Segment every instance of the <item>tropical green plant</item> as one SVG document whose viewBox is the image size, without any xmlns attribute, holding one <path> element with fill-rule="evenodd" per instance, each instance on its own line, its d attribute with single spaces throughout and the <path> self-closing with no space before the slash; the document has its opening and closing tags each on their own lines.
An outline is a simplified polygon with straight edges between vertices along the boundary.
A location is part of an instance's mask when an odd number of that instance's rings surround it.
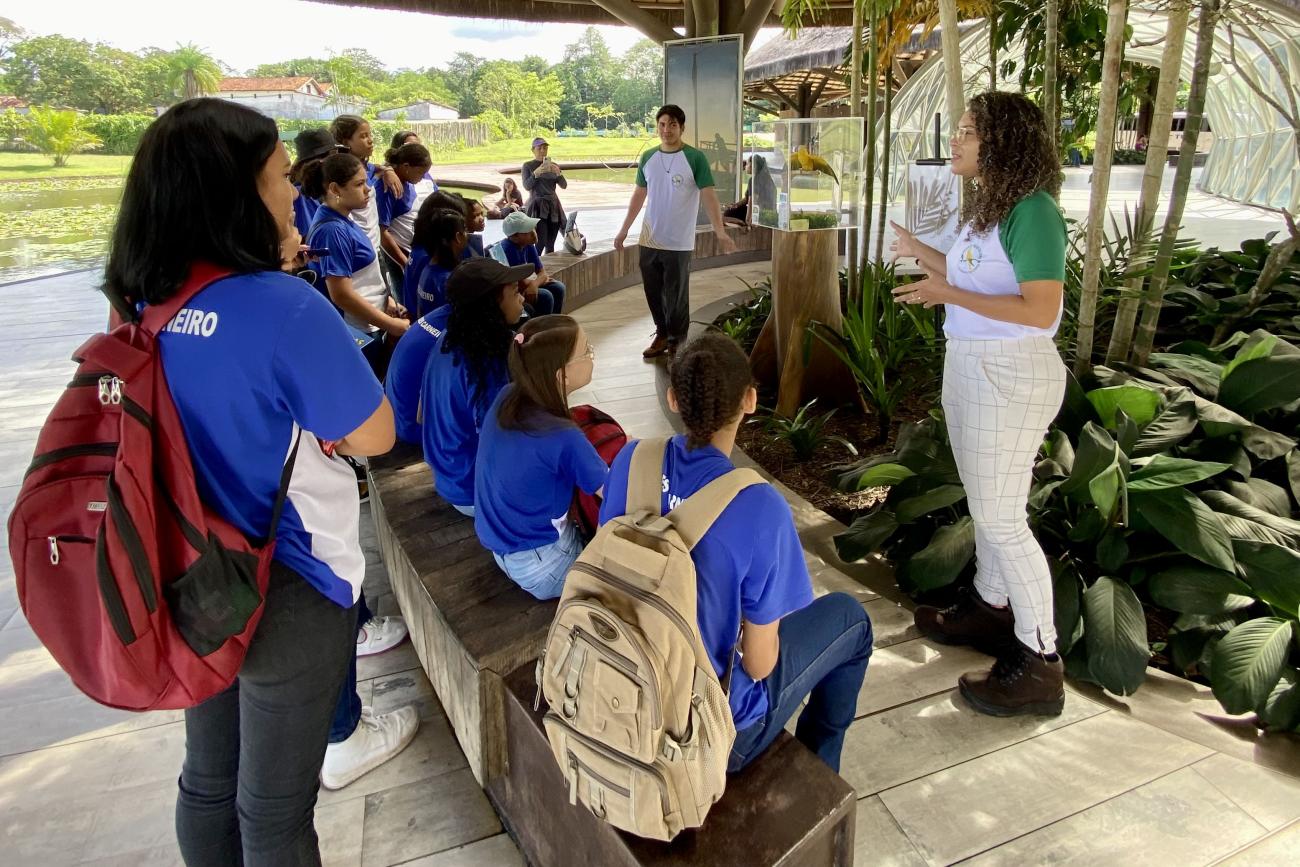
<svg viewBox="0 0 1300 867">
<path fill-rule="evenodd" d="M 884 442 L 888 436 L 892 419 L 904 399 L 933 392 L 939 373 L 937 321 L 934 311 L 896 303 L 892 296 L 892 288 L 907 281 L 898 276 L 893 265 L 876 263 L 865 266 L 861 275 L 862 292 L 847 293 L 842 324 L 838 330 L 818 321 L 810 322 L 804 347 L 807 353 L 814 338 L 827 346 L 852 373 L 863 401 L 874 411 L 878 423 L 877 442 Z"/>
<path fill-rule="evenodd" d="M 1071 379 L 1063 411 L 1049 433 L 1035 468 L 1029 503 L 1031 525 L 1054 566 L 1058 644 L 1072 675 L 1122 695 L 1139 688 L 1154 644 L 1148 638 L 1144 608 L 1165 610 L 1168 639 L 1158 646 L 1178 671 L 1205 679 L 1229 712 L 1255 711 L 1268 727 L 1300 730 L 1300 644 L 1292 640 L 1300 628 L 1300 456 L 1293 433 L 1300 427 L 1300 348 L 1261 331 L 1212 346 L 1188 342 L 1151 356 L 1151 367 L 1096 367 L 1088 391 Z M 835 540 L 841 558 L 852 561 L 879 550 L 897 564 L 900 585 L 913 594 L 938 589 L 973 573 L 974 529 L 942 423 L 936 418 L 903 429 L 895 451 L 842 468 L 839 484 L 848 491 L 890 485 L 886 499 Z"/>
<path fill-rule="evenodd" d="M 72 155 L 97 148 L 101 145 L 101 140 L 95 135 L 86 130 L 83 119 L 78 113 L 68 110 L 63 111 L 40 107 L 32 107 L 27 117 L 25 137 L 38 151 L 51 156 L 55 167 L 64 167 Z"/>
<path fill-rule="evenodd" d="M 713 322 L 712 326 L 733 339 L 748 351 L 753 345 L 772 310 L 771 276 L 752 284 L 742 279 L 740 281 L 745 287 L 748 294 L 748 300 L 733 303 L 727 311 Z"/>
<path fill-rule="evenodd" d="M 211 57 L 192 42 L 181 45 L 167 55 L 168 83 L 174 93 L 183 99 L 192 99 L 204 94 L 217 92 L 222 76 L 222 70 Z"/>
<path fill-rule="evenodd" d="M 857 455 L 857 448 L 844 437 L 828 434 L 824 429 L 838 410 L 832 409 L 824 413 L 817 414 L 812 411 L 817 400 L 813 399 L 799 408 L 793 417 L 786 417 L 771 409 L 763 408 L 765 414 L 751 419 L 749 423 L 760 425 L 777 440 L 787 443 L 798 461 L 808 461 L 824 445 L 832 442 L 840 444 L 853 456 Z"/>
</svg>

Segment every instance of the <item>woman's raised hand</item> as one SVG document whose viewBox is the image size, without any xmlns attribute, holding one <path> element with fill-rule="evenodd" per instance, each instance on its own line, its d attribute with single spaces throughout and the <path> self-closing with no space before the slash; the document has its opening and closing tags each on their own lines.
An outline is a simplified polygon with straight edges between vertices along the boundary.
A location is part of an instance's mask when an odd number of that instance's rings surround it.
<svg viewBox="0 0 1300 867">
<path fill-rule="evenodd" d="M 890 247 L 892 258 L 895 262 L 898 258 L 919 258 L 922 251 L 922 245 L 913 233 L 891 220 L 890 225 L 894 231 L 896 236 Z"/>
</svg>

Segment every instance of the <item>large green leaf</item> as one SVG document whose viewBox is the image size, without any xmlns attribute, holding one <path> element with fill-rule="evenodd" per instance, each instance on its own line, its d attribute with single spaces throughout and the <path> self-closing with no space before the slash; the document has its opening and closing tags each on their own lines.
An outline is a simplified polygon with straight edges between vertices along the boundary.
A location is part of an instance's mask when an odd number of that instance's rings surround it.
<svg viewBox="0 0 1300 867">
<path fill-rule="evenodd" d="M 920 517 L 942 508 L 948 507 L 965 499 L 966 493 L 962 485 L 941 485 L 919 495 L 900 501 L 893 506 L 897 520 L 901 524 L 910 523 Z"/>
<path fill-rule="evenodd" d="M 900 577 L 904 578 L 918 590 L 929 590 L 948 585 L 957 578 L 973 556 L 975 547 L 974 521 L 968 515 L 954 524 L 941 527 L 937 530 L 928 545 L 902 565 Z"/>
<path fill-rule="evenodd" d="M 1166 405 L 1156 417 L 1142 429 L 1140 436 L 1132 451 L 1132 456 L 1139 457 L 1159 453 L 1182 441 L 1195 429 L 1197 422 L 1196 404 L 1185 387 L 1172 392 L 1167 399 Z"/>
<path fill-rule="evenodd" d="M 1088 400 L 1092 403 L 1106 428 L 1114 431 L 1117 427 L 1116 412 L 1122 409 L 1137 425 L 1142 426 L 1152 421 L 1156 416 L 1160 401 L 1160 394 L 1152 389 L 1134 385 L 1122 385 L 1091 390 L 1087 394 Z"/>
<path fill-rule="evenodd" d="M 1277 731 L 1300 731 L 1300 680 L 1295 669 L 1284 669 L 1282 676 L 1263 703 L 1257 710 L 1259 717 L 1269 729 Z"/>
<path fill-rule="evenodd" d="M 1224 491 L 1209 490 L 1200 492 L 1201 499 L 1217 512 L 1237 516 L 1258 523 L 1290 538 L 1295 542 L 1300 543 L 1300 521 L 1275 515 L 1251 505 Z"/>
<path fill-rule="evenodd" d="M 1054 619 L 1057 636 L 1057 650 L 1062 655 L 1068 654 L 1080 636 L 1081 618 L 1081 593 L 1082 583 L 1075 569 L 1065 562 L 1057 568 L 1053 577 L 1054 593 Z"/>
<path fill-rule="evenodd" d="M 914 471 L 900 463 L 882 463 L 867 469 L 858 476 L 855 485 L 856 490 L 865 490 L 870 488 L 894 486 L 906 479 L 915 475 Z"/>
<path fill-rule="evenodd" d="M 1062 485 L 1061 491 L 1080 499 L 1094 503 L 1107 519 L 1112 515 L 1119 498 L 1123 481 L 1123 471 L 1119 446 L 1106 430 L 1094 422 L 1087 422 L 1079 437 L 1079 445 L 1070 478 Z"/>
<path fill-rule="evenodd" d="M 1292 496 L 1297 503 L 1300 503 L 1300 450 L 1294 449 L 1286 454 L 1286 463 L 1288 479 L 1288 485 L 1291 491 Z"/>
<path fill-rule="evenodd" d="M 1151 598 L 1158 604 L 1175 612 L 1205 615 L 1221 615 L 1248 607 L 1256 601 L 1252 589 L 1233 574 L 1201 566 L 1185 566 L 1167 570 L 1150 577 L 1148 585 Z"/>
<path fill-rule="evenodd" d="M 1296 617 L 1300 606 L 1300 553 L 1281 546 L 1253 541 L 1238 540 L 1233 542 L 1233 547 L 1242 575 L 1257 596 L 1278 610 L 1292 617 Z"/>
<path fill-rule="evenodd" d="M 1176 377 L 1187 381 L 1204 396 L 1212 399 L 1216 397 L 1223 371 L 1223 366 L 1199 356 L 1173 353 L 1152 353 L 1149 357 L 1149 363 L 1158 368 L 1162 368 Z"/>
<path fill-rule="evenodd" d="M 1285 489 L 1264 478 L 1253 477 L 1243 482 L 1227 480 L 1222 483 L 1226 492 L 1247 504 L 1280 518 L 1290 518 L 1292 511 L 1290 497 Z"/>
<path fill-rule="evenodd" d="M 1150 491 L 1165 488 L 1183 487 L 1212 477 L 1228 469 L 1230 464 L 1208 462 L 1157 454 L 1130 475 L 1128 486 L 1130 492 Z"/>
<path fill-rule="evenodd" d="M 1089 672 L 1103 687 L 1115 694 L 1128 695 L 1136 691 L 1145 680 L 1145 669 L 1149 656 L 1145 619 L 1141 604 L 1133 590 L 1125 582 L 1103 576 L 1084 592 L 1084 639 L 1087 647 Z"/>
<path fill-rule="evenodd" d="M 1233 628 L 1216 646 L 1211 663 L 1211 686 L 1214 694 L 1228 713 L 1243 713 L 1255 710 L 1266 700 L 1282 675 L 1293 633 L 1293 622 L 1274 617 L 1265 617 L 1248 621 Z"/>
<path fill-rule="evenodd" d="M 845 532 L 835 535 L 834 542 L 837 554 L 844 563 L 855 562 L 878 551 L 886 540 L 897 530 L 899 525 L 891 510 L 883 508 L 879 509 L 857 517 Z"/>
<path fill-rule="evenodd" d="M 1075 461 L 1075 450 L 1067 434 L 1059 428 L 1054 428 L 1049 433 L 1046 440 L 1046 449 L 1052 460 L 1063 469 L 1064 473 L 1068 476 L 1072 469 Z"/>
<path fill-rule="evenodd" d="M 1194 396 L 1198 419 L 1207 436 L 1220 437 L 1240 435 L 1242 444 L 1253 454 L 1263 460 L 1270 460 L 1285 455 L 1297 445 L 1295 440 L 1282 434 L 1262 427 L 1223 406 L 1198 396 Z"/>
<path fill-rule="evenodd" d="M 1281 355 L 1262 358 L 1254 358 L 1243 363 L 1226 376 L 1219 391 L 1218 400 L 1220 404 L 1248 417 L 1283 406 L 1300 399 L 1300 355 Z"/>
<path fill-rule="evenodd" d="M 1273 347 L 1277 345 L 1278 339 L 1273 335 L 1264 332 L 1248 339 L 1233 358 L 1224 368 L 1221 381 L 1226 380 L 1236 368 L 1249 361 L 1267 357 L 1271 354 Z"/>
<path fill-rule="evenodd" d="M 1179 549 L 1200 561 L 1223 571 L 1235 571 L 1235 562 L 1230 539 L 1222 523 L 1212 509 L 1188 491 L 1178 488 L 1134 493 L 1130 500 L 1132 510 L 1140 513 L 1144 520 Z"/>
</svg>

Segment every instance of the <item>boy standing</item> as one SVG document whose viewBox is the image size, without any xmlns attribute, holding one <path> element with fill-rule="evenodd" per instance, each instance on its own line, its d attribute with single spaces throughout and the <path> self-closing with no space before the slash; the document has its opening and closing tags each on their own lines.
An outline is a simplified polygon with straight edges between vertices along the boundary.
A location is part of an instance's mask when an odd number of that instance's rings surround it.
<svg viewBox="0 0 1300 867">
<path fill-rule="evenodd" d="M 615 249 L 622 249 L 629 229 L 644 204 L 647 208 L 639 240 L 640 264 L 645 294 L 656 326 L 655 338 L 642 354 L 646 359 L 674 353 L 678 344 L 685 341 L 689 324 L 689 271 L 695 243 L 696 217 L 702 197 L 722 254 L 735 253 L 735 244 L 726 232 L 708 159 L 701 151 L 681 141 L 687 118 L 680 107 L 670 104 L 662 107 L 656 116 L 660 146 L 642 154 L 636 178 L 637 187 L 631 199 L 625 220 L 615 240 Z"/>
</svg>

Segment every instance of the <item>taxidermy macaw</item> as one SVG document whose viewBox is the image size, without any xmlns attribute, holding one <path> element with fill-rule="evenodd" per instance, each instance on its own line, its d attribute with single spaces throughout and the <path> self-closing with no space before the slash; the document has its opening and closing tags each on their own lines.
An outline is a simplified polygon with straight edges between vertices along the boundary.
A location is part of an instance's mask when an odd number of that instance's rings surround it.
<svg viewBox="0 0 1300 867">
<path fill-rule="evenodd" d="M 808 151 L 806 146 L 802 146 L 791 155 L 799 168 L 804 171 L 817 171 L 829 176 L 838 184 L 838 178 L 835 172 L 828 162 L 820 156 L 814 155 Z"/>
</svg>

